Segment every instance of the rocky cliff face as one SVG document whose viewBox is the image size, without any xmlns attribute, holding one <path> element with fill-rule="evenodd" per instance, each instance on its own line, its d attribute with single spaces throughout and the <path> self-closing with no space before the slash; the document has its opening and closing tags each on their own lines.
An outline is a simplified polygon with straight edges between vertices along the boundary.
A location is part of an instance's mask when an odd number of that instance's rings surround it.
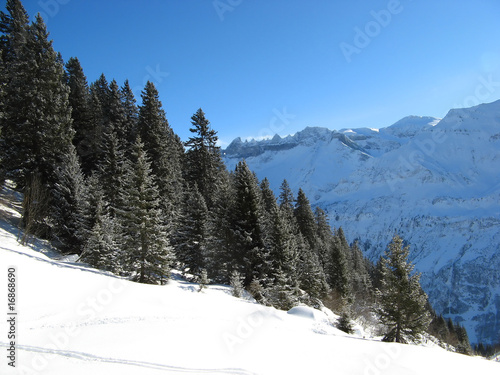
<svg viewBox="0 0 500 375">
<path fill-rule="evenodd" d="M 409 116 L 389 127 L 378 130 L 366 128 L 335 131 L 319 128 L 308 128 L 292 136 L 257 142 L 244 142 L 236 139 L 225 151 L 225 161 L 231 169 L 243 157 L 260 178 L 268 177 L 275 192 L 285 177 L 294 189 L 303 188 L 313 203 L 327 209 L 333 226 L 342 226 L 349 240 L 360 239 L 366 255 L 374 261 L 382 254 L 394 233 L 398 232 L 411 244 L 412 254 L 417 270 L 423 273 L 422 284 L 436 310 L 461 322 L 467 327 L 472 342 L 498 342 L 500 333 L 500 101 L 465 109 L 451 110 L 443 120 L 426 117 Z"/>
</svg>

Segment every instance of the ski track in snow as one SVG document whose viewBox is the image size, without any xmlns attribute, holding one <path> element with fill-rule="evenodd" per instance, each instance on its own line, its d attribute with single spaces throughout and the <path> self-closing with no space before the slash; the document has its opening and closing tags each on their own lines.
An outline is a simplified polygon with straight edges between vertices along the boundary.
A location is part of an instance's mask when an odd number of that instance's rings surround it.
<svg viewBox="0 0 500 375">
<path fill-rule="evenodd" d="M 223 374 L 246 375 L 256 375 L 256 374 L 243 369 L 233 368 L 211 369 L 193 368 L 171 366 L 163 364 L 132 360 L 128 360 L 115 358 L 103 357 L 92 354 L 81 352 L 66 350 L 59 350 L 23 345 L 17 345 L 16 349 L 30 352 L 47 354 L 60 356 L 78 360 L 108 363 L 132 366 L 166 371 L 172 373 L 212 374 Z M 3 342 L 0 342 L 0 347 L 8 348 L 7 344 Z"/>
</svg>

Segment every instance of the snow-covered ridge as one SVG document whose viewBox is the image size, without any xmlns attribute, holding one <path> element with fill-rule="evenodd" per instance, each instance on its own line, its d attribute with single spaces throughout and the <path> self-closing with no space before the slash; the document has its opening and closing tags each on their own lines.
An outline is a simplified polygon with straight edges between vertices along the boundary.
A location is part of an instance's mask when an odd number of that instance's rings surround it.
<svg viewBox="0 0 500 375">
<path fill-rule="evenodd" d="M 273 189 L 277 192 L 283 179 L 287 179 L 293 189 L 303 188 L 313 204 L 321 206 L 328 211 L 332 226 L 341 226 L 351 241 L 359 236 L 366 254 L 375 261 L 385 249 L 395 231 L 399 232 L 412 246 L 417 269 L 423 273 L 422 281 L 434 307 L 467 327 L 472 342 L 496 343 L 500 333 L 500 175 L 500 101 L 464 109 L 452 109 L 442 120 L 429 117 L 409 116 L 388 127 L 377 130 L 367 128 L 332 131 L 325 129 L 310 128 L 284 139 L 277 137 L 265 142 L 241 143 L 225 154 L 225 160 L 230 170 L 243 157 L 261 179 L 267 176 Z"/>
</svg>

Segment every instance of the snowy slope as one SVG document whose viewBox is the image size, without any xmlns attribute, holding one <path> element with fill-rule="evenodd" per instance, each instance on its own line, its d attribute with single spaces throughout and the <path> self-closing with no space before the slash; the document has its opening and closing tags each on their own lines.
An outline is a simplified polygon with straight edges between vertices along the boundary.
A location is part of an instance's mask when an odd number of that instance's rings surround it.
<svg viewBox="0 0 500 375">
<path fill-rule="evenodd" d="M 319 205 L 328 211 L 333 226 L 342 226 L 350 241 L 358 237 L 365 242 L 361 244 L 367 254 L 373 261 L 379 257 L 396 231 L 412 245 L 412 255 L 418 270 L 423 273 L 422 282 L 435 308 L 465 325 L 472 341 L 497 342 L 500 332 L 500 139 L 500 101 L 467 109 L 453 110 L 442 120 L 426 117 L 409 116 L 384 129 L 345 129 L 338 132 L 322 129 L 323 134 L 329 132 L 329 138 L 311 135 L 306 143 L 303 131 L 294 135 L 296 147 L 277 151 L 265 150 L 266 142 L 260 142 L 261 154 L 246 158 L 247 162 L 260 178 L 267 177 L 271 180 L 271 186 L 277 191 L 284 177 L 294 189 L 303 188 L 313 204 Z M 226 161 L 230 169 L 241 156 L 226 151 Z"/>
<path fill-rule="evenodd" d="M 323 312 L 304 307 L 295 309 L 289 313 L 261 306 L 246 300 L 233 298 L 225 286 L 211 286 L 202 293 L 197 293 L 197 286 L 176 278 L 164 286 L 153 286 L 134 283 L 76 264 L 54 260 L 45 255 L 46 249 L 38 246 L 31 248 L 20 246 L 13 235 L 6 230 L 13 228 L 2 224 L 0 231 L 0 263 L 5 274 L 8 266 L 17 268 L 17 369 L 7 367 L 5 354 L 8 347 L 5 333 L 0 338 L 1 355 L 0 366 L 1 374 L 48 374 L 52 375 L 107 374 L 244 374 L 418 374 L 443 373 L 466 374 L 498 374 L 499 363 L 450 353 L 440 348 L 391 344 L 349 336 L 332 327 Z M 7 333 L 6 319 L 1 319 L 0 332 Z"/>
</svg>

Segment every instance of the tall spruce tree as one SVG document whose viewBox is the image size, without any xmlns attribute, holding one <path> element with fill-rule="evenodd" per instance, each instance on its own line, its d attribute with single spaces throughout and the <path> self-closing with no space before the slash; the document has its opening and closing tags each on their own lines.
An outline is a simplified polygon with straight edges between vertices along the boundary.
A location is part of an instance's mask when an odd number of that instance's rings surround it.
<svg viewBox="0 0 500 375">
<path fill-rule="evenodd" d="M 256 176 L 249 170 L 247 163 L 243 161 L 238 163 L 233 176 L 235 195 L 235 200 L 233 210 L 233 224 L 232 228 L 234 252 L 235 269 L 239 271 L 244 277 L 244 285 L 248 286 L 252 280 L 257 280 L 265 283 L 268 272 L 268 258 L 264 244 L 261 205 L 261 195 Z"/>
<path fill-rule="evenodd" d="M 295 209 L 294 213 L 298 226 L 299 230 L 302 234 L 312 250 L 316 253 L 317 241 L 317 228 L 314 215 L 310 205 L 310 203 L 303 190 L 300 188 L 297 197 Z"/>
<path fill-rule="evenodd" d="M 198 277 L 201 275 L 201 271 L 206 268 L 206 255 L 205 250 L 207 238 L 207 230 L 208 210 L 203 197 L 199 191 L 196 182 L 193 187 L 185 189 L 183 207 L 180 217 L 178 226 L 173 237 L 173 244 L 176 254 L 176 258 L 182 265 L 182 269 Z"/>
<path fill-rule="evenodd" d="M 62 156 L 68 154 L 73 135 L 71 113 L 68 97 L 69 89 L 64 81 L 64 70 L 60 56 L 54 51 L 42 18 L 38 15 L 32 24 L 27 27 L 27 15 L 19 1 L 10 1 L 9 6 L 11 21 L 7 28 L 11 33 L 4 38 L 8 47 L 9 71 L 5 94 L 5 114 L 2 124 L 2 139 L 1 146 L 2 164 L 8 177 L 14 180 L 18 190 L 26 190 L 36 179 L 45 190 L 50 191 L 56 182 L 55 168 L 62 160 Z M 46 212 L 40 212 L 42 216 L 49 217 L 54 202 L 48 201 Z M 49 235 L 49 226 L 44 230 L 38 230 L 45 235 Z M 26 207 L 25 212 L 34 211 Z M 27 225 L 25 217 L 22 222 Z M 40 202 L 30 202 L 35 205 Z"/>
<path fill-rule="evenodd" d="M 142 104 L 139 109 L 138 129 L 138 133 L 144 143 L 144 149 L 151 159 L 152 174 L 160 195 L 162 208 L 165 214 L 165 218 L 169 221 L 172 231 L 174 226 L 173 224 L 177 218 L 182 199 L 182 192 L 183 184 L 181 166 L 183 151 L 182 144 L 178 138 L 173 132 L 169 125 L 159 97 L 159 93 L 153 83 L 148 81 L 142 94 Z"/>
<path fill-rule="evenodd" d="M 83 173 L 88 176 L 95 166 L 92 161 L 92 145 L 94 134 L 92 130 L 93 126 L 90 104 L 90 93 L 88 83 L 82 68 L 78 59 L 71 57 L 66 64 L 66 81 L 70 89 L 69 98 L 69 103 L 72 109 L 71 115 L 73 122 L 73 128 L 75 131 L 73 142 L 76 148 L 82 167 Z"/>
<path fill-rule="evenodd" d="M 125 150 L 131 149 L 137 137 L 137 133 L 138 119 L 139 112 L 133 92 L 131 88 L 128 80 L 126 80 L 120 91 L 122 105 L 123 107 L 125 116 L 123 125 L 124 143 L 123 141 Z"/>
<path fill-rule="evenodd" d="M 80 254 L 85 240 L 84 200 L 87 196 L 83 173 L 82 173 L 75 147 L 71 144 L 69 153 L 63 156 L 62 161 L 56 170 L 57 179 L 52 190 L 52 198 L 54 202 L 52 213 L 52 220 L 54 224 L 53 234 L 56 239 L 58 244 L 62 251 Z"/>
<path fill-rule="evenodd" d="M 206 202 L 207 207 L 211 208 L 214 203 L 214 198 L 221 181 L 221 175 L 224 171 L 225 167 L 220 154 L 220 148 L 217 144 L 218 139 L 216 131 L 210 127 L 210 122 L 206 119 L 205 114 L 201 108 L 191 117 L 191 124 L 194 126 L 188 130 L 194 134 L 185 144 L 187 150 L 185 156 L 185 179 L 192 184 L 196 182 L 199 190 Z"/>
<path fill-rule="evenodd" d="M 123 250 L 125 258 L 125 272 L 129 274 L 140 283 L 156 284 L 165 282 L 169 277 L 173 256 L 161 209 L 160 196 L 153 177 L 151 163 L 142 143 L 139 137 L 134 148 L 134 162 L 126 177 L 126 182 L 122 193 L 123 201 L 127 203 L 121 213 L 123 232 Z"/>
<path fill-rule="evenodd" d="M 430 322 L 430 316 L 426 308 L 427 297 L 419 285 L 420 274 L 413 272 L 414 267 L 409 261 L 409 246 L 403 247 L 403 239 L 396 234 L 389 245 L 385 255 L 381 260 L 381 289 L 377 291 L 379 299 L 376 311 L 382 323 L 388 328 L 383 341 L 393 341 L 406 344 L 409 340 L 417 340 L 419 334 L 425 330 Z"/>
</svg>

